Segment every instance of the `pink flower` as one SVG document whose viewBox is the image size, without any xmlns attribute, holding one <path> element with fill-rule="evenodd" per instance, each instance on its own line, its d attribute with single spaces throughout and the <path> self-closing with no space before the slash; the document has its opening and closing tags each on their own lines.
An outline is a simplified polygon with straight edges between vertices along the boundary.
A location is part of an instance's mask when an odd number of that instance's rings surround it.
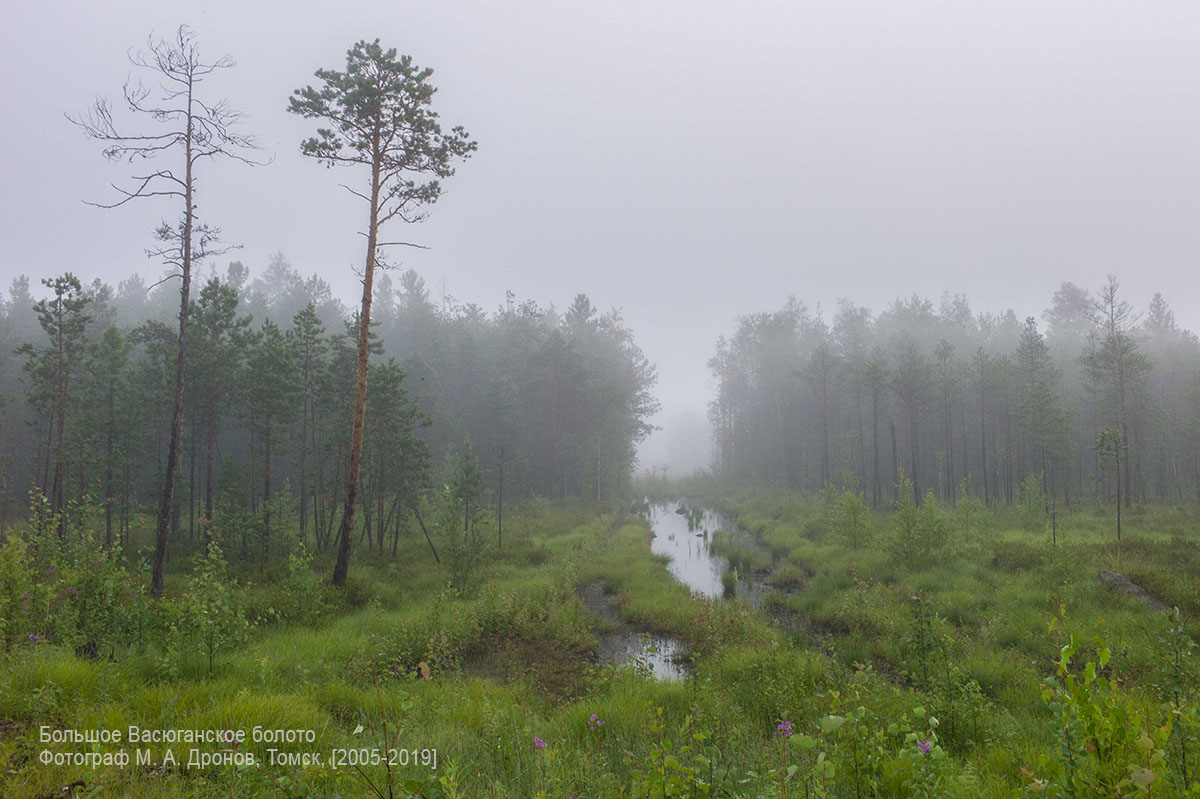
<svg viewBox="0 0 1200 799">
<path fill-rule="evenodd" d="M 931 742 L 923 741 L 918 741 L 917 745 L 922 754 L 929 754 L 932 745 Z"/>
<path fill-rule="evenodd" d="M 544 749 L 546 745 L 544 741 L 538 736 L 534 736 L 534 747 L 539 750 Z"/>
</svg>

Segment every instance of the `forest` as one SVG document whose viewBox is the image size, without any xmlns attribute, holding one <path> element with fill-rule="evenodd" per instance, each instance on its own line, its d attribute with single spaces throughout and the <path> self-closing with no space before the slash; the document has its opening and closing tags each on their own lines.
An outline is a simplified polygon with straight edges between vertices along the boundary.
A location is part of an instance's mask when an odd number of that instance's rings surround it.
<svg viewBox="0 0 1200 799">
<path fill-rule="evenodd" d="M 186 26 L 129 53 L 130 82 L 61 121 L 113 179 L 106 198 L 82 198 L 106 221 L 146 204 L 165 219 L 144 237 L 159 280 L 134 272 L 116 280 L 92 251 L 68 272 L 23 263 L 0 298 L 0 789 L 2 797 L 554 798 L 901 799 L 1200 799 L 1200 343 L 1160 293 L 1141 309 L 1115 274 L 1086 286 L 1066 280 L 1027 318 L 952 292 L 935 301 L 907 291 L 880 309 L 843 299 L 827 322 L 819 297 L 769 288 L 780 309 L 740 315 L 730 301 L 716 341 L 688 332 L 688 347 L 707 359 L 712 463 L 680 475 L 640 460 L 665 415 L 656 339 L 581 291 L 528 299 L 509 290 L 482 306 L 437 289 L 397 253 L 430 250 L 416 230 L 489 142 L 445 121 L 431 69 L 374 39 L 351 44 L 341 65 L 295 76 L 275 111 L 304 127 L 291 169 L 335 176 L 359 221 L 318 233 L 354 243 L 353 303 L 338 294 L 347 277 L 327 264 L 306 275 L 285 254 L 243 259 L 198 197 L 277 167 L 239 109 L 209 89 L 235 62 L 203 55 L 198 34 Z"/>
<path fill-rule="evenodd" d="M 467 457 L 486 479 L 480 485 L 498 517 L 501 504 L 531 497 L 609 499 L 623 495 L 630 485 L 637 443 L 648 433 L 654 372 L 616 311 L 601 313 L 582 294 L 564 311 L 509 296 L 494 313 L 447 298 L 435 304 L 422 278 L 409 269 L 394 280 L 385 272 L 374 287 L 368 405 L 371 419 L 363 434 L 363 545 L 394 552 L 396 537 L 416 530 L 422 501 L 435 498 L 435 478 Z M 209 526 L 236 527 L 243 556 L 249 547 L 264 560 L 287 556 L 286 548 L 270 549 L 271 510 L 282 505 L 316 552 L 334 547 L 346 477 L 350 426 L 345 386 L 354 384 L 354 320 L 318 274 L 304 278 L 278 253 L 257 278 L 236 260 L 221 274 L 203 275 L 190 309 L 189 335 L 195 349 L 185 376 L 180 464 L 171 516 L 172 535 L 190 543 L 210 538 Z M 3 358 L 2 524 L 27 514 L 29 491 L 43 492 L 53 513 L 93 501 L 103 511 L 103 543 L 128 547 L 138 510 L 160 495 L 170 420 L 175 334 L 170 325 L 174 287 L 165 283 L 151 291 L 137 275 L 113 287 L 68 275 L 46 280 L 36 300 L 28 277 L 17 277 L 4 299 L 0 330 L 13 347 Z"/>
<path fill-rule="evenodd" d="M 1136 311 L 1123 295 L 1116 276 L 1091 291 L 1066 281 L 1051 297 L 1041 318 L 1020 319 L 1010 311 L 973 313 L 966 296 L 944 296 L 938 305 L 917 296 L 898 299 L 879 314 L 843 300 L 830 325 L 793 297 L 780 310 L 740 318 L 732 335 L 720 338 L 709 364 L 718 387 L 709 412 L 714 434 L 716 472 L 735 479 L 754 477 L 813 492 L 849 477 L 868 491 L 873 508 L 892 503 L 901 470 L 908 475 L 917 502 L 928 488 L 943 503 L 965 493 L 999 505 L 1016 502 L 1031 475 L 1040 493 L 1063 505 L 1117 494 L 1126 509 L 1133 503 L 1200 501 L 1200 340 L 1178 326 L 1164 297 L 1156 292 L 1148 309 Z"/>
</svg>

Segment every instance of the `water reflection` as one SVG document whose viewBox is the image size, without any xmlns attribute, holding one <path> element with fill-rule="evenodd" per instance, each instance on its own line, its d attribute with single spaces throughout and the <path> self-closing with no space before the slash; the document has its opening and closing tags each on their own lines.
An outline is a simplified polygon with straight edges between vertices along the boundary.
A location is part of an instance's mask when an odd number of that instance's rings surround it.
<svg viewBox="0 0 1200 799">
<path fill-rule="evenodd" d="M 653 677 L 664 680 L 680 680 L 687 675 L 685 655 L 682 643 L 673 637 L 629 631 L 620 631 L 601 635 L 598 640 L 598 654 L 601 662 L 625 665 L 636 665 L 648 668 Z"/>
<path fill-rule="evenodd" d="M 710 552 L 709 547 L 712 533 L 722 528 L 722 519 L 716 514 L 709 511 L 695 512 L 691 515 L 676 512 L 681 505 L 651 505 L 647 518 L 654 532 L 650 547 L 653 553 L 670 557 L 668 569 L 672 575 L 695 593 L 708 598 L 719 598 L 723 596 L 721 576 L 729 564 L 725 559 Z"/>
</svg>

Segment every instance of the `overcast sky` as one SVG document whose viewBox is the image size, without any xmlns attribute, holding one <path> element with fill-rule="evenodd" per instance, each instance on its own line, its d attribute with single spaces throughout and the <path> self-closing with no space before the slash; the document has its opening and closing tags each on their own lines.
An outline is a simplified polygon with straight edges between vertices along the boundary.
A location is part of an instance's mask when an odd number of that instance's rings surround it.
<svg viewBox="0 0 1200 799">
<path fill-rule="evenodd" d="M 235 256 L 257 272 L 278 249 L 304 274 L 320 272 L 348 302 L 357 295 L 351 265 L 361 264 L 363 207 L 335 184 L 355 177 L 323 169 L 296 152 L 314 124 L 286 113 L 287 97 L 320 67 L 340 68 L 353 41 L 377 38 L 435 69 L 436 105 L 446 124 L 463 124 L 480 143 L 423 225 L 392 233 L 432 248 L 403 255 L 435 290 L 494 309 L 506 292 L 562 306 L 583 291 L 601 308 L 619 307 L 660 374 L 664 432 L 644 450 L 643 464 L 703 457 L 707 443 L 698 428 L 712 387 L 705 361 L 737 315 L 776 308 L 792 293 L 830 317 L 839 297 L 880 310 L 898 295 L 966 293 L 975 309 L 1040 315 L 1057 285 L 1067 279 L 1093 289 L 1114 271 L 1139 307 L 1161 290 L 1185 327 L 1200 327 L 1197 264 L 1200 240 L 1200 2 L 1013 0 L 769 2 L 307 2 L 71 2 L 6 0 L 0 33 L 0 291 L 20 272 L 37 279 L 70 271 L 115 282 L 133 272 L 159 273 L 143 256 L 152 227 L 175 209 L 150 202 L 103 212 L 80 201 L 111 199 L 106 187 L 126 176 L 62 117 L 104 93 L 116 98 L 129 69 L 126 52 L 187 22 L 208 56 L 230 55 L 239 63 L 209 85 L 250 117 L 246 125 L 276 157 L 269 167 L 205 166 L 199 176 L 199 213 L 245 249 Z"/>
</svg>

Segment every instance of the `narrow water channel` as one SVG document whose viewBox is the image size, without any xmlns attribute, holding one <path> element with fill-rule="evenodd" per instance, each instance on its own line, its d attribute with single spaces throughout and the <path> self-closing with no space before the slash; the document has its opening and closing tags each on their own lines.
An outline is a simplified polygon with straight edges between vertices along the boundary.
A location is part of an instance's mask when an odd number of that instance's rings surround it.
<svg viewBox="0 0 1200 799">
<path fill-rule="evenodd" d="M 694 594 L 708 598 L 720 598 L 724 596 L 722 577 L 731 565 L 727 559 L 712 552 L 713 536 L 718 531 L 725 531 L 738 538 L 739 534 L 729 520 L 711 511 L 677 503 L 651 505 L 648 516 L 654 535 L 651 544 L 651 552 L 670 557 L 668 569 L 675 579 L 690 588 Z M 765 592 L 765 584 L 753 575 L 738 574 L 736 596 L 756 608 L 760 606 Z M 745 543 L 758 546 L 747 538 Z"/>
<path fill-rule="evenodd" d="M 672 577 L 690 589 L 696 596 L 718 600 L 725 595 L 722 577 L 730 563 L 710 550 L 713 536 L 718 530 L 732 530 L 732 525 L 715 513 L 697 508 L 689 515 L 687 505 L 671 503 L 650 506 L 647 518 L 652 528 L 651 552 L 669 557 L 668 570 Z M 601 664 L 643 664 L 657 679 L 674 680 L 687 677 L 686 645 L 674 637 L 631 630 L 623 626 L 613 597 L 604 594 L 602 583 L 598 581 L 580 589 L 580 596 L 587 608 L 612 629 L 598 636 L 598 654 Z M 757 608 L 765 591 L 763 584 L 749 576 L 739 576 L 736 595 Z"/>
<path fill-rule="evenodd" d="M 668 570 L 676 580 L 689 587 L 694 594 L 709 598 L 723 597 L 722 575 L 729 565 L 725 559 L 712 553 L 710 547 L 713 534 L 721 528 L 720 519 L 716 514 L 706 510 L 691 514 L 677 512 L 688 509 L 685 505 L 671 504 L 652 505 L 648 517 L 654 535 L 651 541 L 651 552 L 669 557 Z"/>
</svg>

